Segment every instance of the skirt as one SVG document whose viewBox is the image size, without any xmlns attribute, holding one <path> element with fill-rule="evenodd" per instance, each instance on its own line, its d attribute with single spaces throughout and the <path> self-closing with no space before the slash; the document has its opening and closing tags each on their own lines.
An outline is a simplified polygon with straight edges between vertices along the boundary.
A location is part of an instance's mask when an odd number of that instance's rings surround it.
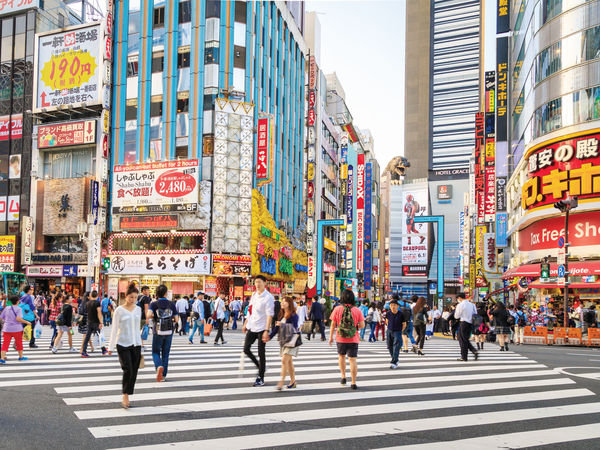
<svg viewBox="0 0 600 450">
<path fill-rule="evenodd" d="M 511 332 L 511 330 L 509 326 L 495 326 L 494 331 L 496 335 L 509 335 Z"/>
<path fill-rule="evenodd" d="M 280 356 L 282 356 L 286 354 L 290 355 L 293 357 L 299 356 L 298 355 L 299 347 L 288 347 L 280 346 Z"/>
</svg>

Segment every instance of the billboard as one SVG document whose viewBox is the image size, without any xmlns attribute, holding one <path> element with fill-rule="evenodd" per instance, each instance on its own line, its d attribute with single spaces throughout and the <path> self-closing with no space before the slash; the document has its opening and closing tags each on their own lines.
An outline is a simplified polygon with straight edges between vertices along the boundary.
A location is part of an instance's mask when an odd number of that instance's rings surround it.
<svg viewBox="0 0 600 450">
<path fill-rule="evenodd" d="M 3 236 L 0 236 L 0 271 L 5 271 L 10 272 L 14 271 L 16 237 L 13 235 L 7 235 Z"/>
<path fill-rule="evenodd" d="M 497 37 L 496 44 L 496 110 L 496 142 L 507 141 L 507 117 L 508 95 L 508 82 L 507 78 L 508 72 L 508 52 L 509 38 L 507 36 L 498 38 Z"/>
<path fill-rule="evenodd" d="M 29 9 L 36 8 L 40 8 L 40 0 L 7 0 L 3 1 L 0 1 L 0 16 L 24 11 Z"/>
<path fill-rule="evenodd" d="M 483 272 L 484 272 L 484 235 L 486 232 L 486 226 L 476 226 L 475 229 L 475 287 L 487 287 L 487 282 Z"/>
<path fill-rule="evenodd" d="M 496 32 L 498 34 L 505 33 L 510 31 L 510 0 L 497 0 Z M 521 8 L 524 8 L 525 2 L 521 3 Z"/>
<path fill-rule="evenodd" d="M 365 209 L 364 232 L 364 241 L 369 244 L 372 240 L 371 231 L 371 224 L 372 196 L 372 180 L 373 174 L 372 167 L 372 163 L 367 163 L 365 169 Z"/>
<path fill-rule="evenodd" d="M 357 158 L 356 185 L 357 192 L 356 199 L 356 272 L 363 272 L 364 241 L 365 209 L 365 169 L 364 154 L 359 154 Z"/>
<path fill-rule="evenodd" d="M 402 235 L 402 256 L 403 274 L 412 273 L 416 272 L 405 269 L 404 266 L 427 266 L 428 262 L 428 246 L 429 242 L 428 229 L 428 224 L 424 223 L 415 223 L 414 219 L 418 216 L 426 216 L 429 214 L 428 205 L 429 203 L 428 188 L 427 184 L 404 185 L 402 203 L 403 207 L 402 220 L 402 226 L 406 227 Z M 417 271 L 426 275 L 426 269 Z"/>
<path fill-rule="evenodd" d="M 22 138 L 23 116 L 22 114 L 14 114 L 12 115 L 0 116 L 0 141 L 5 141 L 11 139 L 18 139 Z"/>
<path fill-rule="evenodd" d="M 149 210 L 162 211 L 196 211 L 198 204 L 199 196 L 198 192 L 199 166 L 199 160 L 180 160 L 128 165 L 118 165 L 114 167 L 113 174 L 112 205 L 114 214 L 125 213 L 145 212 Z"/>
<path fill-rule="evenodd" d="M 504 248 L 508 246 L 507 240 L 508 230 L 508 214 L 505 212 L 501 213 L 496 213 L 496 248 Z"/>
<path fill-rule="evenodd" d="M 52 32 L 37 35 L 36 50 L 37 59 L 36 64 L 34 90 L 34 110 L 39 111 L 43 109 L 50 110 L 67 106 L 76 107 L 103 103 L 103 70 L 104 32 L 100 23 L 89 25 L 73 27 L 59 32 Z"/>
<path fill-rule="evenodd" d="M 274 150 L 274 120 L 269 117 L 262 117 L 258 119 L 257 134 L 256 178 L 258 187 L 260 187 L 271 182 L 272 181 Z"/>
<path fill-rule="evenodd" d="M 251 256 L 241 255 L 213 254 L 213 275 L 230 275 L 249 276 L 251 269 Z"/>
<path fill-rule="evenodd" d="M 62 123 L 47 125 L 42 125 L 38 127 L 38 149 L 54 148 L 87 144 L 94 144 L 96 141 L 96 120 L 81 121 Z"/>
<path fill-rule="evenodd" d="M 210 254 L 191 253 L 193 254 L 170 254 L 138 255 L 114 255 L 110 256 L 110 268 L 106 271 L 110 274 L 135 275 L 154 275 L 161 274 L 165 275 L 178 274 L 191 274 L 202 275 L 211 273 L 211 258 Z"/>
<path fill-rule="evenodd" d="M 490 273 L 495 273 L 497 270 L 497 255 L 495 242 L 496 240 L 494 233 L 484 233 L 483 238 L 483 263 L 484 271 Z"/>
<path fill-rule="evenodd" d="M 475 119 L 475 164 L 474 168 L 475 186 L 476 219 L 476 224 L 484 223 L 485 219 L 485 164 L 484 131 L 484 114 L 481 112 L 477 112 Z"/>
</svg>

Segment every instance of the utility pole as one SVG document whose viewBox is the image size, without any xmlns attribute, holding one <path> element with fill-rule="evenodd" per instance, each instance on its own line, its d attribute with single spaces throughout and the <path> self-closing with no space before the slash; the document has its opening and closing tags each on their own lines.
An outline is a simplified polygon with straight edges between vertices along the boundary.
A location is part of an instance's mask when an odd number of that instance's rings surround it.
<svg viewBox="0 0 600 450">
<path fill-rule="evenodd" d="M 576 208 L 578 205 L 578 200 L 574 197 L 567 197 L 567 199 L 558 202 L 554 204 L 555 208 L 565 213 L 565 262 L 564 266 L 565 270 L 564 277 L 565 281 L 564 286 L 564 298 L 563 309 L 564 313 L 563 322 L 563 327 L 568 328 L 568 309 L 569 287 L 569 281 L 568 260 L 570 243 L 569 242 L 569 218 L 570 210 Z"/>
</svg>

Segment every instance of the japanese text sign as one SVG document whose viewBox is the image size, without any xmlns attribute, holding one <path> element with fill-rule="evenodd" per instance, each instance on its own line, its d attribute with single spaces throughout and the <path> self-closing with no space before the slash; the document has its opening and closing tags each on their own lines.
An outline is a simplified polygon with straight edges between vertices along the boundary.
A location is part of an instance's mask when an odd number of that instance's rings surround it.
<svg viewBox="0 0 600 450">
<path fill-rule="evenodd" d="M 15 253 L 16 237 L 13 235 L 5 235 L 0 237 L 0 271 L 6 271 L 10 272 L 14 271 Z"/>
<path fill-rule="evenodd" d="M 114 255 L 110 257 L 110 267 L 107 272 L 111 274 L 135 275 L 140 274 L 193 274 L 202 275 L 211 273 L 211 259 L 210 254 L 156 254 L 154 255 Z"/>
<path fill-rule="evenodd" d="M 96 139 L 96 120 L 89 120 L 87 121 L 82 121 L 56 124 L 39 126 L 38 131 L 38 149 L 52 148 L 95 143 Z"/>
<path fill-rule="evenodd" d="M 256 179 L 259 187 L 272 181 L 273 153 L 273 120 L 267 117 L 258 118 L 257 135 Z"/>
</svg>

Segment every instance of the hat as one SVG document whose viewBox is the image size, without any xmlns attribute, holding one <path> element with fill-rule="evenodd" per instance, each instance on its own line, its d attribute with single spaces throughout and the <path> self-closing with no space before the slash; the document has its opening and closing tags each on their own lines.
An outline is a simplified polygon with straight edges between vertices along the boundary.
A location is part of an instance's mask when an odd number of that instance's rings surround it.
<svg viewBox="0 0 600 450">
<path fill-rule="evenodd" d="M 394 304 L 397 305 L 400 303 L 395 299 L 394 299 L 390 301 L 390 304 Z"/>
</svg>

